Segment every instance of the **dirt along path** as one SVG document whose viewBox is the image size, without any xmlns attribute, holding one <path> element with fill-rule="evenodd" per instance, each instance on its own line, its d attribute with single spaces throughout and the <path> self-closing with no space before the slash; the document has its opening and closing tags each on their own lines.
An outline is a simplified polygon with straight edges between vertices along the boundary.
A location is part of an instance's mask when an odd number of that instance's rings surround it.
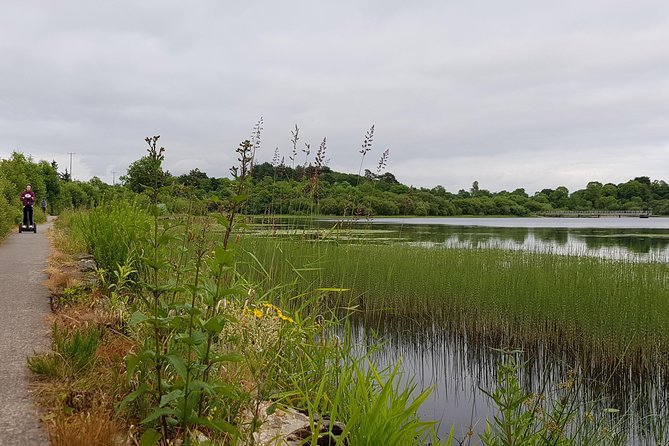
<svg viewBox="0 0 669 446">
<path fill-rule="evenodd" d="M 45 323 L 45 316 L 50 313 L 49 300 L 49 292 L 42 282 L 46 279 L 46 261 L 50 250 L 46 232 L 51 223 L 38 225 L 38 233 L 18 233 L 18 227 L 0 246 L 0 445 L 49 445 L 47 436 L 40 422 L 38 412 L 29 388 L 30 372 L 27 366 L 26 358 L 36 352 L 48 350 L 49 344 L 49 328 Z"/>
</svg>

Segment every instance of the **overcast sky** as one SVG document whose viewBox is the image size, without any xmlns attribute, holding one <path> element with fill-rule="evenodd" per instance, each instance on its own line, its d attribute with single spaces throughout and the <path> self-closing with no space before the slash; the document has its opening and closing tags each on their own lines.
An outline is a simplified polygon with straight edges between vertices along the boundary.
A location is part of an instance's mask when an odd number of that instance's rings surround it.
<svg viewBox="0 0 669 446">
<path fill-rule="evenodd" d="M 363 134 L 375 124 L 374 142 L 363 167 L 374 170 L 383 150 L 390 149 L 388 168 L 403 183 L 429 187 L 439 184 L 454 193 L 475 181 L 488 190 L 524 188 L 529 192 L 562 184 L 572 190 L 583 188 L 589 180 L 618 183 L 642 175 L 669 181 L 669 1 L 624 0 L 502 1 L 363 1 L 162 1 L 25 0 L 1 3 L 0 26 L 0 157 L 18 150 L 39 159 L 57 160 L 61 171 L 69 166 L 68 152 L 73 152 L 73 177 L 84 180 L 94 175 L 109 183 L 126 172 L 128 164 L 146 154 L 144 137 L 159 134 L 166 149 L 166 167 L 176 176 L 197 167 L 211 176 L 227 176 L 239 142 L 248 138 L 256 121 L 263 116 L 264 127 L 258 161 L 271 161 L 276 146 L 289 164 L 291 130 L 298 124 L 302 145 L 310 142 L 313 154 L 323 137 L 327 137 L 327 158 L 332 169 L 358 173 Z"/>
</svg>

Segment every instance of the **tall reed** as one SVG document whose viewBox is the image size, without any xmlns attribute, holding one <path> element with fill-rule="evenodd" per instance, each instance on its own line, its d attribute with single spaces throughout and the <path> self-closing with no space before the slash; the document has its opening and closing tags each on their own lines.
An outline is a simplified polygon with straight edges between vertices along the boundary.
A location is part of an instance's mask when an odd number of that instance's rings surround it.
<svg viewBox="0 0 669 446">
<path fill-rule="evenodd" d="M 322 292 L 324 298 L 342 300 L 341 305 L 357 307 L 368 315 L 377 312 L 392 312 L 405 318 L 439 323 L 444 327 L 463 328 L 480 336 L 497 336 L 509 345 L 521 345 L 541 341 L 579 354 L 586 363 L 615 367 L 621 360 L 638 372 L 655 370 L 659 362 L 665 364 L 665 352 L 669 346 L 669 330 L 665 323 L 669 316 L 668 266 L 660 263 L 636 263 L 581 257 L 482 249 L 429 249 L 404 245 L 341 244 L 327 243 L 315 244 L 283 239 L 247 238 L 243 245 L 267 266 L 268 275 L 262 276 L 271 283 L 289 283 L 298 276 L 302 278 L 300 291 L 332 287 L 351 290 L 344 293 Z"/>
</svg>

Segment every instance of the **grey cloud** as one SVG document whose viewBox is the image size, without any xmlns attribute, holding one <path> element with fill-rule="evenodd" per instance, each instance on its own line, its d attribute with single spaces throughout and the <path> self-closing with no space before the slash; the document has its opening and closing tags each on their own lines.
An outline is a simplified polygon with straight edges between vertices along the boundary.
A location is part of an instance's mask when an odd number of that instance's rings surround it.
<svg viewBox="0 0 669 446">
<path fill-rule="evenodd" d="M 474 178 L 487 188 L 548 187 L 567 182 L 573 188 L 600 173 L 618 179 L 660 171 L 656 168 L 667 149 L 669 50 L 663 43 L 669 39 L 669 6 L 659 1 L 473 2 L 308 2 L 304 1 L 237 3 L 207 1 L 191 2 L 125 2 L 101 3 L 70 0 L 62 2 L 21 2 L 2 8 L 0 49 L 0 147 L 4 154 L 16 147 L 57 157 L 74 150 L 81 175 L 96 175 L 111 182 L 111 171 L 124 171 L 128 164 L 144 154 L 143 136 L 161 134 L 167 150 L 167 167 L 176 175 L 197 167 L 215 176 L 226 175 L 238 142 L 248 137 L 254 122 L 262 115 L 266 123 L 260 160 L 270 160 L 277 145 L 285 156 L 290 152 L 290 130 L 299 123 L 304 141 L 315 146 L 327 135 L 332 167 L 356 173 L 359 163 L 357 151 L 365 131 L 375 122 L 377 131 L 369 168 L 385 147 L 391 150 L 390 168 L 403 182 L 427 186 L 442 184 L 450 190 L 469 187 Z"/>
</svg>

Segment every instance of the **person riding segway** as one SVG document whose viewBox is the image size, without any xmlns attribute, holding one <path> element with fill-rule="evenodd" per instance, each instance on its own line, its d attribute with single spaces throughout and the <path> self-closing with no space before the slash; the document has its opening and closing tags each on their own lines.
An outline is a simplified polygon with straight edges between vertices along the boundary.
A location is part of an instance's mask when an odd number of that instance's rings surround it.
<svg viewBox="0 0 669 446">
<path fill-rule="evenodd" d="M 23 232 L 25 230 L 31 231 L 36 233 L 36 226 L 33 219 L 33 206 L 36 199 L 34 191 L 32 189 L 31 185 L 26 185 L 26 187 L 22 193 L 20 197 L 23 205 L 23 221 L 19 228 L 19 232 Z"/>
</svg>

